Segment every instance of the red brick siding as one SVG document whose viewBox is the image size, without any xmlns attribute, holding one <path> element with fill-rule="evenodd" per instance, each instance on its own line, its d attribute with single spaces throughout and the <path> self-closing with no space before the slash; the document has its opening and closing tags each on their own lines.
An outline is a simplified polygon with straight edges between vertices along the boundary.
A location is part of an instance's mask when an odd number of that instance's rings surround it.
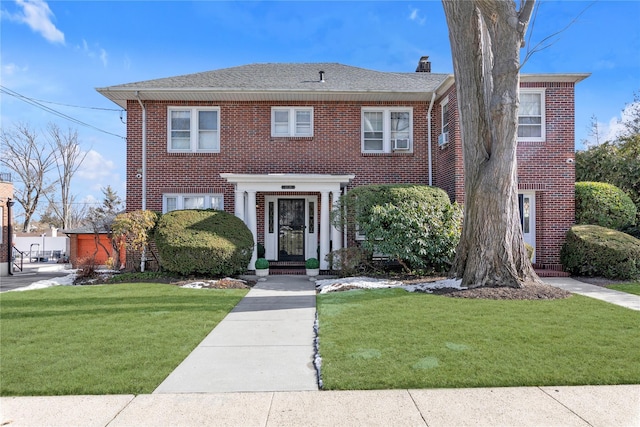
<svg viewBox="0 0 640 427">
<path fill-rule="evenodd" d="M 411 183 L 428 184 L 427 116 L 428 102 L 395 103 L 317 102 L 313 103 L 231 102 L 187 103 L 147 101 L 147 209 L 161 211 L 163 193 L 220 193 L 224 195 L 224 207 L 227 212 L 234 212 L 234 187 L 220 177 L 220 173 L 266 174 L 271 173 L 354 174 L 355 178 L 350 186 L 378 183 Z M 518 148 L 519 189 L 536 191 L 536 243 L 537 264 L 559 264 L 559 252 L 566 232 L 573 222 L 574 216 L 573 196 L 574 166 L 565 160 L 574 156 L 574 83 L 526 83 L 522 87 L 545 87 L 546 140 L 541 143 L 519 143 Z M 167 106 L 220 106 L 220 153 L 198 154 L 167 153 Z M 407 106 L 413 108 L 413 153 L 372 155 L 361 153 L 361 108 L 374 106 Z M 450 109 L 449 146 L 443 149 L 438 148 L 437 138 L 441 130 L 440 97 L 432 108 L 432 132 L 433 184 L 446 190 L 453 201 L 464 202 L 464 179 L 456 95 L 453 86 L 448 93 Z M 141 179 L 135 177 L 142 169 L 142 109 L 136 100 L 128 103 L 127 184 L 127 210 L 141 209 Z M 271 138 L 271 106 L 312 106 L 314 110 L 314 136 L 306 138 Z M 258 211 L 258 241 L 263 241 L 264 222 L 264 194 L 257 194 Z"/>
<path fill-rule="evenodd" d="M 279 173 L 338 174 L 356 174 L 352 186 L 374 183 L 428 183 L 427 126 L 427 103 L 388 103 L 384 104 L 330 103 L 217 103 L 195 104 L 168 102 L 147 102 L 147 209 L 162 210 L 162 192 L 195 192 L 204 191 L 224 194 L 225 211 L 234 212 L 233 186 L 220 177 L 219 173 L 247 173 L 256 174 Z M 167 153 L 167 108 L 171 105 L 214 105 L 220 107 L 220 153 L 199 154 Z M 361 152 L 361 108 L 367 106 L 413 106 L 413 153 L 368 155 Z M 137 102 L 130 102 L 128 108 L 127 179 L 127 206 L 129 210 L 141 209 L 141 179 L 135 177 L 141 168 L 141 109 Z M 275 105 L 309 105 L 314 107 L 314 136 L 309 138 L 271 138 L 271 107 Z"/>
<path fill-rule="evenodd" d="M 574 222 L 574 192 L 575 172 L 574 163 L 567 163 L 567 159 L 574 159 L 574 83 L 522 83 L 521 88 L 545 88 L 545 106 L 546 136 L 544 142 L 519 142 L 517 147 L 518 169 L 518 190 L 535 190 L 536 204 L 536 264 L 543 266 L 557 266 L 560 262 L 559 257 L 560 249 L 565 239 L 566 232 Z M 462 148 L 457 129 L 459 129 L 458 112 L 450 115 L 450 142 L 448 147 L 441 149 L 437 147 L 437 136 L 440 132 L 441 122 L 440 102 L 444 97 L 438 100 L 436 107 L 433 145 L 435 177 L 434 184 L 446 190 L 452 199 L 464 203 L 464 177 L 462 159 Z M 456 105 L 455 91 L 453 87 L 448 94 L 450 105 Z"/>
</svg>

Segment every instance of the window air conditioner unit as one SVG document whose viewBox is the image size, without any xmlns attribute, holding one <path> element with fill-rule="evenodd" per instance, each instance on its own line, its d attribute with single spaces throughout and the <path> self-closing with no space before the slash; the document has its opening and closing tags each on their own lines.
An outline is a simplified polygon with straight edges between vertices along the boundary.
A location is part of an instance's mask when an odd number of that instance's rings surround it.
<svg viewBox="0 0 640 427">
<path fill-rule="evenodd" d="M 449 142 L 449 133 L 447 132 L 445 133 L 443 133 L 438 136 L 438 145 L 440 148 L 444 148 Z"/>
<path fill-rule="evenodd" d="M 409 150 L 409 139 L 397 139 L 393 140 L 393 149 L 396 150 Z"/>
</svg>

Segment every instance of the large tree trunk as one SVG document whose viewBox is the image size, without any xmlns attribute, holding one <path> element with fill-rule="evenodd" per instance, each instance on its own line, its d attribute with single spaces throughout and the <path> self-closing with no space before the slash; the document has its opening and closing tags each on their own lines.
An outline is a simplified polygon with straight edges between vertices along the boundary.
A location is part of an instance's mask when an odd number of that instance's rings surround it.
<svg viewBox="0 0 640 427">
<path fill-rule="evenodd" d="M 465 196 L 463 229 L 452 271 L 467 287 L 498 286 L 521 287 L 528 282 L 540 282 L 528 258 L 519 221 L 517 182 L 516 147 L 519 74 L 519 52 L 531 11 L 533 0 L 528 0 L 519 13 L 513 1 L 478 0 L 468 1 L 445 1 L 443 3 L 448 24 L 452 50 L 460 123 L 465 179 Z"/>
</svg>

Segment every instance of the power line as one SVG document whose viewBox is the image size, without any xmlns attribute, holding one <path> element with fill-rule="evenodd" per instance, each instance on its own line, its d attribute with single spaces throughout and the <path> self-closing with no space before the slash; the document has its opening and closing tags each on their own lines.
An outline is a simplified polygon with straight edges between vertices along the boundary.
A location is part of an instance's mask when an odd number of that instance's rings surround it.
<svg viewBox="0 0 640 427">
<path fill-rule="evenodd" d="M 100 132 L 126 140 L 126 137 L 104 130 L 75 118 L 47 106 L 46 106 L 34 99 L 18 93 L 0 84 L 0 93 L 4 93 L 10 96 L 12 96 L 30 105 L 31 105 L 76 124 L 90 128 Z"/>
<path fill-rule="evenodd" d="M 94 110 L 111 111 L 119 111 L 117 112 L 124 111 L 121 109 L 108 108 L 100 107 L 93 107 L 81 106 L 70 104 L 61 103 L 52 101 L 40 100 L 41 99 L 30 98 L 34 101 L 40 102 L 41 103 L 57 105 L 75 108 L 86 109 Z"/>
</svg>

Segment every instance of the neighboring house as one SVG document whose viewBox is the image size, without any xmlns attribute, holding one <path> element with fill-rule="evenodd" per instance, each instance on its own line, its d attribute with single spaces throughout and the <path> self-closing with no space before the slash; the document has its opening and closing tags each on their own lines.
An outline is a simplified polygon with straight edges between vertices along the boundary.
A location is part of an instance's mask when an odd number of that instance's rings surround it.
<svg viewBox="0 0 640 427">
<path fill-rule="evenodd" d="M 13 185 L 11 181 L 11 175 L 8 173 L 0 173 L 0 277 L 9 275 L 12 271 L 12 232 L 11 228 L 12 214 L 11 214 L 13 202 Z"/>
<path fill-rule="evenodd" d="M 114 252 L 108 226 L 103 223 L 96 226 L 87 226 L 69 230 L 62 230 L 70 239 L 69 248 L 69 261 L 75 269 L 88 262 L 94 265 L 107 265 L 109 259 L 114 257 Z M 124 247 L 121 247 L 119 255 L 119 264 L 113 266 L 117 268 L 125 264 L 126 258 Z M 107 221 L 111 222 L 112 218 Z"/>
<path fill-rule="evenodd" d="M 445 189 L 452 200 L 464 203 L 462 155 L 453 75 L 431 73 L 427 57 L 422 57 L 415 73 L 380 72 L 333 63 L 256 64 L 96 89 L 100 93 L 127 110 L 127 210 L 147 209 L 165 212 L 176 209 L 205 208 L 225 209 L 243 219 L 259 243 L 264 244 L 268 260 L 296 262 L 319 255 L 322 269 L 327 269 L 326 253 L 354 243 L 356 238 L 331 226 L 330 210 L 341 194 L 356 186 L 381 183 L 413 183 L 433 185 Z M 566 232 L 574 220 L 574 86 L 588 74 L 521 75 L 521 99 L 518 153 L 518 182 L 524 238 L 536 248 L 536 267 L 559 269 L 559 253 Z"/>
</svg>

